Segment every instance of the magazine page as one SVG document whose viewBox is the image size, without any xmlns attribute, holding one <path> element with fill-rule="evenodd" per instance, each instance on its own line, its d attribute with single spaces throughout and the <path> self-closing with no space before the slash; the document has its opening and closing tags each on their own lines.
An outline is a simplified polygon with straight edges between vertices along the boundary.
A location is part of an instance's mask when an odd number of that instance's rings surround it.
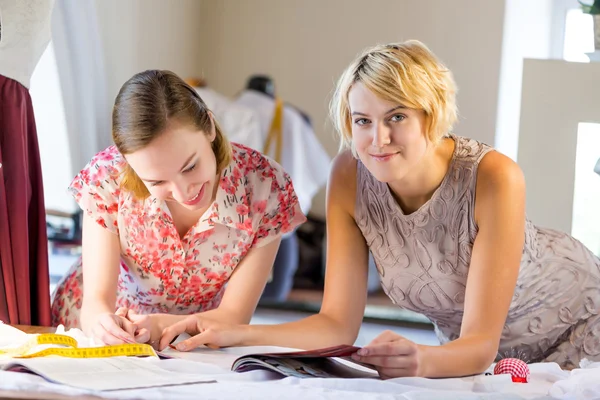
<svg viewBox="0 0 600 400">
<path fill-rule="evenodd" d="M 212 349 L 205 346 L 201 346 L 190 351 L 180 352 L 173 348 L 167 347 L 159 353 L 159 356 L 181 359 L 197 362 L 201 362 L 217 366 L 227 371 L 231 371 L 234 363 L 238 358 L 253 354 L 284 353 L 302 351 L 298 349 L 273 346 L 247 346 L 229 347 L 216 349 Z M 172 343 L 175 345 L 180 342 L 189 338 L 189 334 L 182 334 Z"/>
<path fill-rule="evenodd" d="M 200 362 L 215 365 L 225 370 L 230 371 L 234 363 L 238 358 L 246 356 L 250 354 L 277 352 L 279 351 L 284 352 L 291 350 L 288 348 L 281 348 L 270 346 L 254 346 L 232 347 L 213 349 L 203 346 L 189 351 L 181 352 L 168 347 L 158 354 L 162 357 L 166 357 L 180 359 L 184 359 L 189 361 Z"/>
<path fill-rule="evenodd" d="M 257 353 L 248 355 L 245 357 L 268 356 L 275 358 L 281 358 L 281 357 L 298 359 L 307 358 L 334 358 L 346 360 L 346 363 L 361 370 L 374 370 L 373 366 L 353 360 L 350 356 L 360 349 L 360 347 L 345 345 L 339 345 L 337 346 L 313 350 L 295 351 L 285 352 Z"/>
<path fill-rule="evenodd" d="M 244 372 L 259 369 L 268 369 L 276 372 L 285 377 L 310 378 L 378 378 L 377 371 L 356 366 L 349 363 L 342 363 L 341 359 L 326 357 L 301 357 L 297 358 L 293 357 L 273 357 L 266 355 L 257 355 L 239 358 L 234 364 L 232 369 L 237 372 Z"/>
<path fill-rule="evenodd" d="M 134 357 L 119 357 L 78 359 L 58 357 L 41 357 L 43 358 L 15 359 L 2 366 L 3 370 L 18 372 L 31 372 L 38 375 L 51 382 L 89 390 L 110 390 L 131 389 L 194 383 L 213 382 L 215 380 L 196 375 L 177 373 L 162 369 L 148 360 Z"/>
<path fill-rule="evenodd" d="M 268 355 L 272 356 L 285 357 L 292 356 L 296 358 L 300 358 L 331 357 L 348 357 L 360 349 L 360 347 L 345 345 L 339 345 L 326 348 L 317 349 L 311 350 L 300 350 L 284 352 L 260 353 L 260 355 Z"/>
<path fill-rule="evenodd" d="M 214 349 L 202 346 L 188 352 L 181 352 L 169 347 L 162 351 L 161 355 L 214 365 L 224 369 L 236 372 L 245 372 L 258 369 L 264 369 L 276 372 L 283 376 L 310 377 L 378 377 L 378 373 L 372 366 L 354 361 L 349 357 L 359 349 L 359 347 L 344 345 L 312 350 L 303 350 L 290 348 L 270 346 L 245 346 Z M 174 344 L 186 339 L 190 336 L 183 333 L 174 343 Z"/>
</svg>

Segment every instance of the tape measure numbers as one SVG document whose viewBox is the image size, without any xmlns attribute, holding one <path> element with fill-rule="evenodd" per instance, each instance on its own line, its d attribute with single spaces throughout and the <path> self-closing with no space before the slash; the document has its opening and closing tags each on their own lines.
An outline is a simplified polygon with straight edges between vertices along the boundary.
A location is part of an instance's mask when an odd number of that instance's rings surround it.
<svg viewBox="0 0 600 400">
<path fill-rule="evenodd" d="M 40 334 L 33 337 L 23 345 L 13 349 L 0 349 L 0 356 L 6 356 L 14 358 L 26 358 L 43 357 L 51 355 L 74 358 L 97 358 L 123 356 L 158 356 L 154 349 L 149 344 L 126 344 L 84 348 L 78 348 L 77 341 L 70 336 L 57 334 Z M 33 348 L 40 345 L 57 345 L 66 347 L 54 347 L 41 350 L 34 353 L 29 353 Z"/>
</svg>

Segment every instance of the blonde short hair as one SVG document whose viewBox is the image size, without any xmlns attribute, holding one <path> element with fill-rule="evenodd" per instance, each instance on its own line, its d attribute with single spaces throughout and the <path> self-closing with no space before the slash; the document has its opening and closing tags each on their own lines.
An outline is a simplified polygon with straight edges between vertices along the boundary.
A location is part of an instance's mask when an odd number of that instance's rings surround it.
<svg viewBox="0 0 600 400">
<path fill-rule="evenodd" d="M 349 91 L 355 83 L 360 82 L 380 98 L 413 109 L 423 110 L 426 115 L 426 135 L 431 142 L 436 143 L 445 135 L 450 132 L 457 119 L 456 86 L 452 74 L 425 45 L 418 41 L 412 40 L 401 43 L 395 43 L 375 46 L 366 50 L 350 64 L 339 79 L 330 106 L 330 113 L 335 127 L 341 138 L 340 149 L 352 148 L 351 113 L 348 99 Z"/>
<path fill-rule="evenodd" d="M 210 117 L 210 111 L 197 92 L 173 72 L 164 70 L 148 70 L 135 75 L 124 84 L 117 96 L 113 110 L 112 133 L 114 143 L 121 154 L 130 154 L 145 147 L 158 136 L 164 132 L 169 121 L 173 120 L 182 123 L 189 124 L 208 135 L 212 132 L 213 124 L 217 135 L 211 145 L 217 161 L 217 172 L 222 171 L 230 162 L 232 158 L 232 149 L 230 143 L 215 119 Z M 150 194 L 147 188 L 131 167 L 126 164 L 121 183 L 121 187 L 130 192 L 138 199 L 146 199 Z"/>
</svg>

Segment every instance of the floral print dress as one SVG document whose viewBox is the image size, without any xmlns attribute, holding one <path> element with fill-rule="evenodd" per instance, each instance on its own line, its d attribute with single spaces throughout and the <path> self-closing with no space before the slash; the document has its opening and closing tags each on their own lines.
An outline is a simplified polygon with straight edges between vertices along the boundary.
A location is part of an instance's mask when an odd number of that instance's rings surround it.
<svg viewBox="0 0 600 400">
<path fill-rule="evenodd" d="M 121 258 L 117 292 L 117 307 L 128 307 L 141 314 L 156 313 L 191 314 L 212 309 L 218 306 L 229 278 L 239 263 L 250 250 L 267 244 L 305 221 L 290 178 L 276 162 L 251 149 L 234 143 L 232 161 L 221 173 L 215 201 L 193 227 L 181 239 L 177 231 L 166 203 L 151 196 L 145 200 L 136 199 L 132 194 L 120 189 L 121 174 L 125 165 L 125 158 L 112 146 L 97 154 L 75 178 L 69 188 L 80 207 L 99 224 L 119 237 L 121 248 Z M 52 320 L 54 327 L 61 323 L 67 328 L 78 328 L 83 295 L 82 261 L 81 257 L 62 278 L 52 296 Z"/>
</svg>

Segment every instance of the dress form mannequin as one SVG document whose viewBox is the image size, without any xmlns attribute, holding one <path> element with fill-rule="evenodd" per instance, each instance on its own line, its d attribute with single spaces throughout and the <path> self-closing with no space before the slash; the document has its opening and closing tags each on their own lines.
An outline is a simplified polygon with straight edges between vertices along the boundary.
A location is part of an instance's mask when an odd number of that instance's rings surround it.
<svg viewBox="0 0 600 400">
<path fill-rule="evenodd" d="M 246 85 L 246 89 L 251 90 L 257 91 L 266 95 L 275 99 L 276 95 L 275 84 L 273 80 L 270 76 L 264 75 L 253 75 L 249 77 Z M 299 109 L 295 106 L 286 103 L 286 105 L 294 108 L 304 119 L 308 124 L 312 124 L 310 118 L 308 114 Z"/>
<path fill-rule="evenodd" d="M 269 76 L 263 75 L 253 75 L 248 79 L 246 87 L 248 89 L 258 91 L 271 97 L 275 97 L 275 86 L 273 80 Z"/>
<path fill-rule="evenodd" d="M 295 234 L 283 238 L 274 263 L 272 279 L 266 286 L 260 301 L 271 301 L 280 302 L 285 301 L 289 293 L 292 288 L 294 275 L 298 266 L 298 245 L 296 236 Z M 264 75 L 253 75 L 247 80 L 246 89 L 256 91 L 275 99 L 275 85 L 271 77 Z"/>
<path fill-rule="evenodd" d="M 260 151 L 262 148 L 262 141 L 260 125 L 256 113 L 252 109 L 239 104 L 235 104 L 233 100 L 211 88 L 206 79 L 202 77 L 189 77 L 184 81 L 195 90 L 215 116 L 219 124 L 230 141 L 242 144 Z"/>
<path fill-rule="evenodd" d="M 13 324 L 51 326 L 50 306 L 47 228 L 40 154 L 34 112 L 29 89 L 31 77 L 51 38 L 51 16 L 55 0 L 0 0 L 0 245 L 0 321 Z"/>
</svg>

